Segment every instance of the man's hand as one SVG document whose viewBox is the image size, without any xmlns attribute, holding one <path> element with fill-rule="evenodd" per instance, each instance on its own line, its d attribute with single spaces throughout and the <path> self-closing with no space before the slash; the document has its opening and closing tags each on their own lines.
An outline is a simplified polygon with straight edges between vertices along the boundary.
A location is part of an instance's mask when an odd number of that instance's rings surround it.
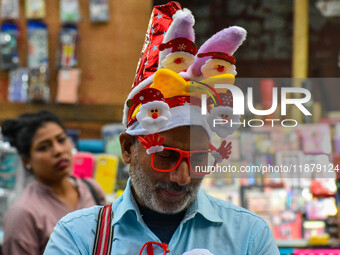
<svg viewBox="0 0 340 255">
<path fill-rule="evenodd" d="M 220 147 L 217 150 L 217 152 L 221 155 L 222 159 L 228 159 L 231 154 L 232 144 L 232 142 L 229 142 L 228 145 L 226 140 L 223 140 Z"/>
<path fill-rule="evenodd" d="M 156 134 L 149 134 L 148 136 L 144 136 L 144 137 L 139 136 L 138 139 L 141 143 L 146 149 L 147 153 L 150 154 L 157 152 L 163 151 L 164 147 L 162 146 L 162 142 L 163 144 L 165 138 L 163 137 L 159 137 L 159 133 L 154 133 Z"/>
<path fill-rule="evenodd" d="M 212 155 L 215 159 L 215 164 L 223 161 L 223 159 L 228 159 L 231 154 L 232 144 L 232 142 L 229 142 L 228 145 L 226 140 L 223 140 L 219 148 L 217 149 L 211 144 L 209 145 L 211 152 Z"/>
</svg>

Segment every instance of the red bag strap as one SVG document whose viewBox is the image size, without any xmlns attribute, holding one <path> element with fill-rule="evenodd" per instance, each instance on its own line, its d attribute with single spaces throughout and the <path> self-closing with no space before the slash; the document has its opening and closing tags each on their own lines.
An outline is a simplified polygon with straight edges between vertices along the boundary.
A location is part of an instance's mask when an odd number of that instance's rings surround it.
<svg viewBox="0 0 340 255">
<path fill-rule="evenodd" d="M 110 255 L 112 246 L 113 232 L 113 227 L 111 226 L 111 222 L 113 218 L 113 216 L 112 205 L 110 204 L 102 207 L 99 212 L 98 217 L 96 232 L 94 243 L 93 251 L 92 254 L 95 255 Z"/>
</svg>

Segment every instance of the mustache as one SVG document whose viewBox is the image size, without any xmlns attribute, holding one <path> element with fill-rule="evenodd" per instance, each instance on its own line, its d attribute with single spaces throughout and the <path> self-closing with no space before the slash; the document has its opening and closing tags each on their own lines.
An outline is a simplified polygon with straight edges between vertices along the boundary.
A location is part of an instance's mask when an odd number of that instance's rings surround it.
<svg viewBox="0 0 340 255">
<path fill-rule="evenodd" d="M 142 120 L 145 122 L 151 124 L 155 123 L 157 124 L 159 122 L 168 121 L 169 119 L 168 117 L 164 116 L 158 116 L 157 119 L 153 119 L 152 117 L 146 117 Z"/>
<path fill-rule="evenodd" d="M 161 182 L 157 182 L 156 185 L 157 188 L 164 189 L 172 190 L 176 192 L 182 192 L 189 193 L 193 191 L 194 189 L 195 188 L 191 185 L 181 186 L 176 183 L 172 182 L 168 183 Z"/>
</svg>

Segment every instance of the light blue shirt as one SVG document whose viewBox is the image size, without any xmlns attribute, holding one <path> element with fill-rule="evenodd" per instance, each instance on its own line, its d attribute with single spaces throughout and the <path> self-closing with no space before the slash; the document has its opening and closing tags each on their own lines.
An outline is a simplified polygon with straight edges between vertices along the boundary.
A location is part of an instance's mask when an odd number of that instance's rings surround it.
<svg viewBox="0 0 340 255">
<path fill-rule="evenodd" d="M 268 225 L 262 218 L 242 208 L 212 197 L 200 190 L 195 201 L 187 210 L 184 218 L 171 238 L 169 245 L 170 254 L 180 254 L 197 248 L 208 249 L 213 255 L 250 255 L 254 254 L 269 255 L 278 255 L 279 251 Z M 90 208 L 79 210 L 71 213 L 62 218 L 55 227 L 44 253 L 46 255 L 55 255 L 92 254 L 98 214 L 100 206 L 95 206 Z M 113 205 L 114 215 L 112 223 L 114 227 L 114 235 L 111 254 L 128 255 L 138 254 L 144 243 L 151 241 L 160 242 L 159 238 L 148 228 L 144 222 L 130 188 L 130 181 L 128 181 L 127 186 L 122 196 L 117 199 Z M 155 255 L 164 253 L 160 250 L 155 250 Z"/>
</svg>

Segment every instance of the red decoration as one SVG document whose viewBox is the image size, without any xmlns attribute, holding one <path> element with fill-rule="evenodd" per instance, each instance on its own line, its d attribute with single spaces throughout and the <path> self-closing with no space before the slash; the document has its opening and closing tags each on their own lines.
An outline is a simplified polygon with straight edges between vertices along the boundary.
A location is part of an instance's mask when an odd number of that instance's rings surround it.
<svg viewBox="0 0 340 255">
<path fill-rule="evenodd" d="M 131 99 L 127 101 L 127 106 L 131 107 L 131 106 L 135 105 L 136 106 L 141 103 L 144 104 L 148 102 L 157 101 L 164 101 L 164 97 L 162 93 L 157 89 L 153 88 L 145 88 L 139 92 Z"/>
<path fill-rule="evenodd" d="M 148 28 L 146 35 L 144 44 L 142 49 L 141 56 L 138 63 L 135 78 L 132 87 L 136 86 L 145 79 L 153 74 L 157 70 L 159 58 L 159 51 L 158 46 L 162 43 L 164 34 L 168 29 L 172 21 L 172 17 L 176 12 L 176 11 L 181 9 L 180 3 L 175 2 L 170 2 L 163 5 L 155 6 L 152 13 L 149 23 Z"/>
<path fill-rule="evenodd" d="M 126 104 L 129 108 L 128 117 L 128 125 L 126 126 L 129 126 L 135 122 L 137 118 L 131 118 L 131 116 L 135 108 L 141 103 L 145 103 L 153 101 L 164 101 L 164 97 L 162 93 L 157 89 L 147 87 L 142 90 L 135 95 L 132 99 L 127 100 Z"/>
<path fill-rule="evenodd" d="M 215 146 L 210 143 L 209 145 L 209 149 L 214 152 L 215 151 L 218 155 L 218 157 L 215 157 L 214 154 L 212 154 L 215 158 L 215 162 L 214 165 L 216 165 L 216 163 L 220 162 L 224 159 L 228 159 L 232 152 L 232 142 L 229 142 L 228 145 L 226 140 L 223 140 L 219 148 L 217 150 Z"/>
<path fill-rule="evenodd" d="M 213 58 L 211 59 L 219 59 L 227 61 L 232 64 L 235 64 L 236 62 L 235 58 L 232 56 L 226 53 L 222 52 L 209 52 L 205 53 L 201 53 L 196 56 L 200 58 L 210 56 Z"/>
<path fill-rule="evenodd" d="M 177 64 L 181 64 L 183 62 L 182 58 L 176 58 L 174 62 Z"/>
<path fill-rule="evenodd" d="M 224 66 L 218 65 L 217 71 L 219 72 L 223 72 L 225 68 Z"/>
<path fill-rule="evenodd" d="M 163 137 L 159 137 L 159 133 L 154 133 L 156 134 L 150 134 L 147 136 L 143 136 L 145 137 L 138 136 L 138 138 L 137 138 L 142 145 L 146 148 L 148 149 L 154 146 L 161 146 L 164 141 L 165 138 Z"/>
<path fill-rule="evenodd" d="M 231 153 L 232 146 L 232 142 L 229 142 L 228 145 L 226 140 L 223 140 L 223 141 L 220 146 L 217 150 L 217 152 L 221 155 L 223 159 L 228 159 Z"/>
<path fill-rule="evenodd" d="M 232 108 L 233 106 L 233 97 L 231 93 L 218 93 L 219 96 L 222 102 L 222 106 L 227 106 Z M 214 104 L 214 102 L 212 98 L 210 96 L 207 101 L 207 104 L 210 105 Z M 218 105 L 220 105 L 220 103 L 215 97 L 215 101 L 216 100 Z"/>
<path fill-rule="evenodd" d="M 180 51 L 187 52 L 193 55 L 195 55 L 197 52 L 197 48 L 196 44 L 192 41 L 188 39 L 183 37 L 179 37 L 169 41 L 170 42 L 164 43 L 163 43 L 159 46 L 159 50 L 161 51 L 170 48 L 172 48 L 172 53 Z"/>
</svg>

